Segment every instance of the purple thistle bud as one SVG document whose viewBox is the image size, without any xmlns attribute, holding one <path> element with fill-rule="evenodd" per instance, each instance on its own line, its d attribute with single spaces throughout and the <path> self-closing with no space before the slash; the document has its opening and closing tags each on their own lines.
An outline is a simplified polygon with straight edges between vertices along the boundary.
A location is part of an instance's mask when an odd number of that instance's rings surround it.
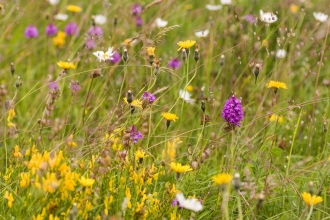
<svg viewBox="0 0 330 220">
<path fill-rule="evenodd" d="M 72 22 L 70 22 L 70 24 L 69 22 L 65 28 L 65 31 L 67 35 L 73 35 L 77 33 L 78 26 L 76 26 L 78 25 Z"/>
<path fill-rule="evenodd" d="M 142 26 L 143 24 L 143 19 L 140 17 L 136 17 L 136 25 L 138 26 Z"/>
<path fill-rule="evenodd" d="M 103 32 L 101 27 L 99 26 L 93 26 L 89 29 L 88 34 L 92 36 L 96 35 L 94 36 L 99 36 L 103 35 Z"/>
<path fill-rule="evenodd" d="M 59 91 L 57 90 L 59 90 L 59 86 L 57 82 L 55 81 L 51 82 L 50 81 L 49 88 L 51 90 Z"/>
<path fill-rule="evenodd" d="M 150 105 L 151 104 L 156 100 L 156 98 L 153 94 L 148 92 L 144 92 L 143 97 L 142 95 L 142 100 L 143 100 L 147 99 Z"/>
<path fill-rule="evenodd" d="M 132 143 L 135 144 L 141 139 L 143 139 L 143 137 L 140 131 L 138 131 L 134 125 L 133 125 L 131 129 L 130 136 L 130 140 L 134 142 Z"/>
<path fill-rule="evenodd" d="M 28 38 L 34 38 L 38 37 L 38 31 L 36 27 L 32 25 L 29 25 L 25 30 L 25 37 Z"/>
<path fill-rule="evenodd" d="M 240 126 L 240 123 L 243 119 L 244 115 L 241 103 L 241 101 L 234 96 L 233 96 L 226 100 L 224 107 L 222 111 L 222 116 L 229 124 L 237 126 Z"/>
<path fill-rule="evenodd" d="M 73 94 L 76 94 L 80 91 L 81 87 L 79 82 L 78 81 L 74 82 L 76 81 L 71 81 L 70 85 L 69 86 L 70 89 Z"/>
<path fill-rule="evenodd" d="M 94 49 L 96 46 L 95 41 L 91 38 L 90 38 L 86 40 L 85 44 L 87 49 Z"/>
<path fill-rule="evenodd" d="M 46 28 L 46 34 L 49 36 L 53 36 L 57 34 L 58 30 L 56 26 L 52 24 L 49 24 Z"/>
<path fill-rule="evenodd" d="M 113 59 L 111 61 L 112 63 L 116 63 L 120 61 L 121 59 L 120 53 L 119 53 L 116 51 L 112 57 Z"/>
<path fill-rule="evenodd" d="M 131 13 L 134 15 L 140 15 L 142 12 L 142 6 L 137 3 L 136 3 L 132 6 L 131 11 Z"/>
<path fill-rule="evenodd" d="M 168 66 L 174 69 L 178 69 L 180 66 L 181 68 L 182 62 L 177 58 L 175 58 L 169 62 Z"/>
</svg>

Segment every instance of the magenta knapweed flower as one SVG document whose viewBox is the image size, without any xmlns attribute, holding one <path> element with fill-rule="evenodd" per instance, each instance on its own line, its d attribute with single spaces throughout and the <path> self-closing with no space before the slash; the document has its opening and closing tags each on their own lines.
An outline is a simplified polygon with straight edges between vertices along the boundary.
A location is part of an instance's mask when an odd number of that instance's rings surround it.
<svg viewBox="0 0 330 220">
<path fill-rule="evenodd" d="M 70 22 L 70 24 L 69 22 L 65 28 L 65 33 L 68 35 L 72 35 L 77 34 L 78 27 L 77 24 L 76 24 L 72 22 Z"/>
<path fill-rule="evenodd" d="M 135 144 L 140 140 L 144 138 L 143 137 L 140 131 L 138 131 L 134 125 L 133 125 L 131 129 L 130 136 L 130 140 L 134 142 L 132 143 Z"/>
<path fill-rule="evenodd" d="M 103 32 L 101 27 L 99 26 L 93 26 L 89 29 L 88 33 L 89 35 L 94 36 L 94 35 L 98 36 L 103 35 Z"/>
<path fill-rule="evenodd" d="M 49 24 L 46 28 L 46 34 L 49 36 L 53 36 L 57 34 L 58 30 L 56 26 L 52 24 Z"/>
<path fill-rule="evenodd" d="M 174 69 L 178 69 L 180 66 L 181 68 L 182 62 L 177 58 L 175 58 L 169 62 L 168 66 Z"/>
<path fill-rule="evenodd" d="M 153 94 L 148 92 L 144 92 L 143 97 L 142 95 L 142 100 L 143 100 L 147 99 L 150 105 L 151 104 L 156 100 L 156 98 Z"/>
<path fill-rule="evenodd" d="M 252 24 L 258 23 L 257 22 L 257 20 L 253 15 L 249 14 L 245 16 L 245 20 Z"/>
<path fill-rule="evenodd" d="M 96 45 L 95 41 L 91 38 L 90 38 L 86 40 L 85 44 L 87 49 L 93 49 L 97 46 Z"/>
<path fill-rule="evenodd" d="M 69 86 L 70 89 L 73 94 L 76 94 L 80 91 L 81 87 L 80 83 L 77 81 L 71 81 L 70 85 Z"/>
<path fill-rule="evenodd" d="M 59 90 L 59 86 L 57 82 L 55 81 L 51 82 L 50 81 L 49 88 L 51 90 L 55 90 L 55 91 Z"/>
<path fill-rule="evenodd" d="M 142 6 L 137 3 L 136 3 L 132 6 L 131 11 L 131 13 L 134 15 L 140 15 L 142 12 Z"/>
<path fill-rule="evenodd" d="M 120 53 L 119 53 L 116 51 L 112 57 L 113 59 L 111 61 L 112 63 L 116 63 L 120 61 L 121 59 Z"/>
<path fill-rule="evenodd" d="M 143 19 L 140 17 L 136 17 L 136 25 L 138 26 L 142 26 L 143 24 Z"/>
<path fill-rule="evenodd" d="M 241 103 L 241 101 L 234 96 L 233 96 L 226 100 L 224 107 L 222 111 L 222 116 L 229 124 L 237 126 L 240 126 L 240 122 L 242 121 L 244 116 L 243 117 L 243 113 L 244 115 Z"/>
<path fill-rule="evenodd" d="M 34 38 L 38 37 L 38 31 L 36 27 L 32 25 L 29 25 L 25 30 L 25 37 L 28 38 Z"/>
</svg>

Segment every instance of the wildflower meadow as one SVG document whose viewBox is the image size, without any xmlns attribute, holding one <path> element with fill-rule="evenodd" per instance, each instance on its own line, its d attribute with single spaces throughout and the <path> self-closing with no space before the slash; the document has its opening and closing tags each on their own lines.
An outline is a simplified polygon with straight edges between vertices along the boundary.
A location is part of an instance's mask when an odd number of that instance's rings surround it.
<svg viewBox="0 0 330 220">
<path fill-rule="evenodd" d="M 330 2 L 326 0 L 287 0 L 277 1 L 255 0 L 135 0 L 0 0 L 0 219 L 31 219 L 35 220 L 84 219 L 136 220 L 143 219 L 181 220 L 208 219 L 234 220 L 253 219 L 330 219 L 330 63 L 327 59 L 330 55 Z"/>
</svg>

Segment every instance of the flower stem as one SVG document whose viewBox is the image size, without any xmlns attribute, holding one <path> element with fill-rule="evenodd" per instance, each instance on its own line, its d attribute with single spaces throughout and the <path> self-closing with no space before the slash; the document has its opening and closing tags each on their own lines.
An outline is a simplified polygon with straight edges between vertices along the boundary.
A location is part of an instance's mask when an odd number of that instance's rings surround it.
<svg viewBox="0 0 330 220">
<path fill-rule="evenodd" d="M 308 215 L 306 219 L 307 220 L 309 220 L 311 217 L 313 210 L 313 205 L 311 205 L 309 211 Z"/>
<path fill-rule="evenodd" d="M 243 220 L 242 208 L 240 194 L 238 194 L 237 201 L 238 210 L 239 214 L 239 218 L 237 219 L 242 220 Z"/>
</svg>

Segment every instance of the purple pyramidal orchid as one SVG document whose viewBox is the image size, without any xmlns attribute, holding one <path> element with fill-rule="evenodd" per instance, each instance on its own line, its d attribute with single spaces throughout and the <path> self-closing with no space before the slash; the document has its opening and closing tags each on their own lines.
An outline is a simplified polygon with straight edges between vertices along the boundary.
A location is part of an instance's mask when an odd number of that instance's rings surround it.
<svg viewBox="0 0 330 220">
<path fill-rule="evenodd" d="M 222 111 L 222 117 L 230 124 L 236 126 L 240 126 L 240 122 L 243 120 L 244 114 L 241 103 L 241 101 L 234 96 L 231 96 L 225 103 L 224 107 Z"/>
</svg>

